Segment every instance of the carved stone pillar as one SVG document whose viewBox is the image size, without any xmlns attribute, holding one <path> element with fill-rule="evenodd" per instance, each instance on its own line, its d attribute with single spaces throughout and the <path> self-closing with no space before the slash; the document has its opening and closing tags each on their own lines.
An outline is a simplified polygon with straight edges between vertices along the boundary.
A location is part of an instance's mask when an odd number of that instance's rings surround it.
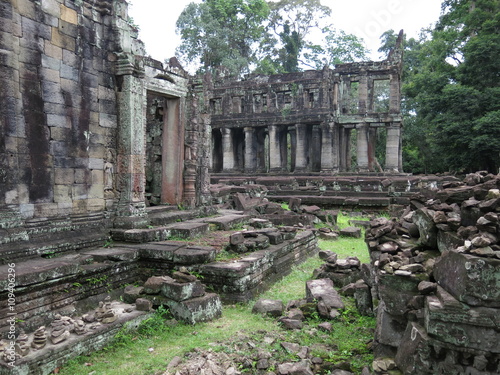
<svg viewBox="0 0 500 375">
<path fill-rule="evenodd" d="M 268 127 L 269 139 L 269 167 L 271 172 L 276 171 L 280 171 L 282 167 L 281 155 L 280 142 L 278 131 L 278 127 L 275 125 L 271 125 Z"/>
<path fill-rule="evenodd" d="M 307 129 L 305 124 L 296 124 L 296 148 L 295 169 L 298 171 L 305 171 L 308 165 L 307 154 Z"/>
<path fill-rule="evenodd" d="M 357 166 L 359 172 L 367 172 L 369 169 L 368 146 L 368 126 L 366 123 L 356 124 L 357 136 Z"/>
<path fill-rule="evenodd" d="M 117 164 L 116 170 L 117 174 L 117 188 L 119 195 L 114 226 L 121 228 L 132 228 L 143 227 L 147 225 L 147 218 L 144 192 L 145 186 L 145 145 L 146 123 L 145 115 L 146 101 L 146 90 L 143 72 L 134 65 L 134 60 L 126 56 L 122 56 L 117 63 L 117 74 L 120 84 L 117 94 L 118 112 Z"/>
<path fill-rule="evenodd" d="M 257 163 L 256 149 L 255 138 L 255 129 L 252 127 L 244 127 L 245 137 L 245 149 L 244 164 L 244 168 L 246 173 L 253 173 L 256 171 Z"/>
<path fill-rule="evenodd" d="M 334 157 L 333 152 L 333 124 L 331 123 L 323 122 L 321 129 L 321 136 L 322 134 L 321 143 L 322 143 L 321 148 L 321 172 L 328 173 L 333 172 L 333 161 Z"/>
<path fill-rule="evenodd" d="M 338 124 L 332 122 L 328 124 L 331 133 L 332 143 L 332 172 L 338 173 L 340 169 L 340 149 L 341 151 L 340 142 L 340 128 Z"/>
<path fill-rule="evenodd" d="M 401 128 L 399 123 L 395 123 L 387 128 L 386 151 L 386 155 L 385 170 L 388 172 L 396 172 L 396 173 L 400 171 L 400 155 L 401 151 L 400 146 Z"/>
<path fill-rule="evenodd" d="M 223 171 L 228 172 L 233 172 L 235 164 L 234 155 L 233 139 L 232 134 L 232 129 L 228 128 L 222 129 L 222 137 L 223 159 Z"/>
<path fill-rule="evenodd" d="M 367 153 L 368 157 L 368 167 L 371 172 L 375 171 L 376 165 L 376 150 L 377 132 L 377 128 L 374 128 L 370 127 L 367 131 L 368 149 Z"/>
</svg>

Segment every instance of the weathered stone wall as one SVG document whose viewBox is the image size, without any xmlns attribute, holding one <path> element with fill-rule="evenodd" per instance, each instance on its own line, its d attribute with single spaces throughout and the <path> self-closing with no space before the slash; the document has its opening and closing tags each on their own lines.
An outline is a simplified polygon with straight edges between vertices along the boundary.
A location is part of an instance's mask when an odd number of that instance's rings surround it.
<svg viewBox="0 0 500 375">
<path fill-rule="evenodd" d="M 378 308 L 377 325 L 374 348 L 376 357 L 393 357 L 397 366 L 405 374 L 498 374 L 500 370 L 499 323 L 500 309 L 500 231 L 499 222 L 500 192 L 500 177 L 484 173 L 468 176 L 464 185 L 438 191 L 432 200 L 422 196 L 412 200 L 412 206 L 399 221 L 382 219 L 376 219 L 365 235 L 371 254 L 373 273 L 372 285 L 380 301 Z"/>
<path fill-rule="evenodd" d="M 137 38 L 137 29 L 129 24 L 126 0 L 71 1 L 67 0 L 46 0 L 35 2 L 22 0 L 0 3 L 0 220 L 2 263 L 12 259 L 63 252 L 102 243 L 110 227 L 143 227 L 149 224 L 146 209 L 147 204 L 168 204 L 194 206 L 202 202 L 199 192 L 208 175 L 208 167 L 198 155 L 203 154 L 203 123 L 198 126 L 195 101 L 188 100 L 188 75 L 173 57 L 166 65 L 145 57 L 144 45 Z M 187 113 L 194 119 L 187 120 Z"/>
<path fill-rule="evenodd" d="M 117 113 L 114 70 L 113 66 L 116 56 L 111 52 L 117 50 L 116 29 L 126 24 L 126 4 L 122 1 L 113 2 L 107 1 L 87 2 L 46 0 L 41 2 L 23 1 L 2 2 L 0 9 L 1 24 L 0 53 L 0 112 L 0 148 L 3 179 L 0 183 L 0 226 L 3 230 L 2 243 L 11 243 L 8 250 L 15 259 L 17 246 L 23 256 L 36 254 L 34 242 L 48 241 L 60 239 L 63 233 L 73 231 L 79 234 L 94 233 L 92 244 L 102 240 L 102 230 L 106 225 L 105 212 L 112 210 L 115 185 L 113 179 L 116 162 L 116 143 Z M 101 231 L 101 237 L 95 235 Z"/>
<path fill-rule="evenodd" d="M 115 49 L 114 25 L 110 16 L 111 11 L 117 11 L 118 4 L 114 10 L 110 1 L 84 2 L 47 0 L 40 2 L 25 1 L 3 2 L 1 6 L 2 27 L 1 52 L 1 100 L 2 167 L 4 178 L 0 187 L 2 203 L 9 206 L 24 219 L 103 211 L 113 204 L 105 199 L 105 177 L 106 163 L 115 163 L 117 113 L 113 69 L 114 55 L 109 53 Z"/>
</svg>

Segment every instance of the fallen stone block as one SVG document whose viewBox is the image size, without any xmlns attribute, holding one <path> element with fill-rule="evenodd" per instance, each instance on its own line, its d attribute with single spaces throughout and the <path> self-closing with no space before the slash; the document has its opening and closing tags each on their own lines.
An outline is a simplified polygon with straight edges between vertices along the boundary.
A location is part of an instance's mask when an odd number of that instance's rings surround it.
<svg viewBox="0 0 500 375">
<path fill-rule="evenodd" d="M 356 306 L 360 315 L 367 316 L 373 316 L 373 304 L 371 292 L 370 287 L 366 283 L 362 282 L 357 282 L 355 290 L 354 295 Z"/>
<path fill-rule="evenodd" d="M 467 306 L 460 302 L 442 288 L 438 286 L 437 295 L 426 297 L 425 310 L 425 327 L 429 335 L 440 341 L 448 343 L 460 347 L 464 347 L 484 351 L 496 353 L 500 353 L 500 333 L 497 328 L 500 326 L 500 310 L 496 308 L 478 307 L 473 307 Z"/>
<path fill-rule="evenodd" d="M 415 296 L 419 294 L 418 287 L 420 280 L 412 277 L 408 277 L 412 274 L 408 276 L 404 276 L 385 274 L 380 274 L 378 286 L 379 296 L 381 300 L 385 301 L 387 312 L 394 315 L 404 315 L 408 310 L 407 303 Z"/>
<path fill-rule="evenodd" d="M 295 330 L 299 330 L 303 328 L 303 322 L 300 320 L 293 319 L 287 318 L 283 318 L 279 320 L 283 325 L 286 329 Z"/>
<path fill-rule="evenodd" d="M 173 262 L 186 265 L 199 264 L 207 263 L 211 262 L 215 260 L 216 252 L 214 248 L 207 246 L 190 246 L 188 247 L 182 248 L 175 251 L 173 255 Z"/>
<path fill-rule="evenodd" d="M 340 235 L 343 236 L 355 238 L 361 238 L 361 228 L 355 227 L 347 227 L 340 230 Z"/>
<path fill-rule="evenodd" d="M 212 293 L 208 293 L 203 296 L 179 302 L 180 301 L 168 300 L 166 303 L 174 317 L 187 323 L 192 324 L 209 321 L 219 318 L 222 313 L 222 305 L 218 294 Z"/>
<path fill-rule="evenodd" d="M 333 281 L 329 279 L 320 279 L 316 280 L 311 280 L 306 282 L 306 297 L 310 303 L 313 301 L 323 302 L 328 310 L 335 309 L 343 309 L 344 305 L 338 292 L 334 289 L 333 285 Z"/>
<path fill-rule="evenodd" d="M 173 280 L 162 284 L 161 291 L 162 295 L 168 298 L 178 302 L 186 300 L 191 298 L 200 297 L 205 294 L 205 286 L 199 281 L 190 282 L 184 283 L 180 283 Z"/>
<path fill-rule="evenodd" d="M 284 310 L 284 306 L 282 300 L 259 299 L 255 304 L 252 309 L 252 313 L 260 314 L 264 314 L 272 316 L 277 317 L 281 316 Z"/>
<path fill-rule="evenodd" d="M 208 232 L 210 226 L 206 223 L 198 223 L 182 223 L 172 224 L 170 227 L 172 237 L 188 238 L 192 238 L 200 236 Z"/>
<path fill-rule="evenodd" d="M 172 278 L 168 276 L 155 276 L 148 278 L 148 279 L 144 284 L 143 289 L 144 293 L 149 294 L 159 294 L 162 289 L 162 285 L 167 282 L 173 282 Z"/>
<path fill-rule="evenodd" d="M 144 291 L 144 287 L 136 287 L 132 285 L 129 285 L 125 287 L 123 297 L 124 302 L 129 303 L 134 303 L 140 296 Z"/>
<path fill-rule="evenodd" d="M 405 374 L 419 374 L 421 369 L 428 368 L 429 362 L 429 338 L 424 328 L 415 322 L 409 322 L 397 351 L 395 362 L 399 369 Z"/>
<path fill-rule="evenodd" d="M 413 221 L 417 226 L 420 234 L 419 241 L 423 245 L 430 248 L 437 248 L 437 230 L 436 225 L 433 220 L 434 214 L 435 212 L 424 207 L 416 211 L 413 217 Z"/>
<path fill-rule="evenodd" d="M 500 259 L 480 257 L 450 251 L 443 254 L 436 262 L 434 269 L 434 277 L 438 284 L 445 289 L 458 300 L 472 306 L 500 307 L 500 288 L 498 287 L 500 278 Z"/>
<path fill-rule="evenodd" d="M 136 309 L 139 311 L 148 311 L 152 310 L 152 307 L 153 305 L 151 301 L 147 299 L 143 298 L 139 298 L 135 301 L 136 307 Z"/>
</svg>

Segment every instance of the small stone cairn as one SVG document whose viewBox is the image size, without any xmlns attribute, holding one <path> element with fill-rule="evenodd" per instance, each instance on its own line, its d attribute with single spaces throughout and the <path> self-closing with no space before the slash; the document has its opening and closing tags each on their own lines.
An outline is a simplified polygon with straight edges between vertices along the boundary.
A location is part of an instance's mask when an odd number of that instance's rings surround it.
<svg viewBox="0 0 500 375">
<path fill-rule="evenodd" d="M 37 350 L 41 349 L 45 347 L 47 343 L 47 338 L 46 327 L 44 326 L 40 326 L 33 334 L 33 340 L 31 344 L 31 347 L 36 350 Z"/>
<path fill-rule="evenodd" d="M 54 320 L 51 324 L 51 331 L 50 336 L 51 342 L 55 345 L 60 343 L 66 340 L 70 335 L 71 331 L 74 327 L 72 323 L 71 324 L 72 319 L 68 317 L 63 317 L 59 314 L 56 314 Z"/>
</svg>

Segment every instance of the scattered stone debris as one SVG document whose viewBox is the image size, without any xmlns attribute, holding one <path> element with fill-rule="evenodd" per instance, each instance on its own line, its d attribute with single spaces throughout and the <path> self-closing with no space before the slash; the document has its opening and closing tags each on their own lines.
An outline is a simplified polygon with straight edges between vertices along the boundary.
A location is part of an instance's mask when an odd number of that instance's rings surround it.
<svg viewBox="0 0 500 375">
<path fill-rule="evenodd" d="M 498 280 L 500 280 L 500 230 L 498 190 L 500 186 L 500 177 L 481 172 L 467 175 L 464 184 L 456 184 L 444 189 L 413 197 L 410 205 L 399 220 L 380 218 L 372 221 L 370 229 L 365 232 L 372 262 L 372 278 L 375 282 L 374 288 L 380 301 L 377 311 L 377 326 L 374 345 L 375 360 L 372 366 L 376 372 L 382 374 L 397 368 L 405 374 L 476 374 L 487 375 L 500 373 L 500 334 L 496 322 L 500 312 L 500 297 Z"/>
<path fill-rule="evenodd" d="M 124 290 L 125 299 L 129 300 L 133 297 L 137 297 L 135 303 L 137 309 L 143 311 L 150 311 L 155 306 L 163 305 L 167 307 L 176 319 L 192 324 L 208 321 L 219 318 L 222 313 L 222 304 L 219 295 L 214 293 L 207 293 L 205 285 L 200 282 L 195 275 L 191 274 L 185 267 L 180 267 L 179 270 L 174 271 L 171 276 L 153 276 L 147 279 L 143 287 L 126 287 Z"/>
</svg>

